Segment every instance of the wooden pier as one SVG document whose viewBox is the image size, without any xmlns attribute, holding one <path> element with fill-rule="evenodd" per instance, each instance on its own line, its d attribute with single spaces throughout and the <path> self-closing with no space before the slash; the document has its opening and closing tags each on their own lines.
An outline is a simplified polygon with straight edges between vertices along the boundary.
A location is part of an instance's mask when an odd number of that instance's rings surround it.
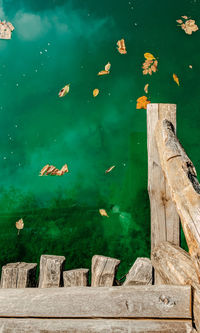
<svg viewBox="0 0 200 333">
<path fill-rule="evenodd" d="M 39 281 L 36 281 L 36 263 L 10 263 L 2 267 L 0 295 L 0 333 L 12 332 L 75 333 L 151 333 L 156 332 L 169 333 L 189 333 L 200 332 L 200 187 L 194 167 L 176 136 L 176 105 L 170 104 L 149 104 L 147 108 L 148 164 L 148 187 L 151 209 L 151 258 L 138 258 L 128 272 L 123 284 L 116 280 L 116 273 L 121 260 L 95 254 L 91 261 L 91 286 L 88 285 L 88 279 L 89 267 L 67 271 L 63 271 L 65 256 L 42 255 L 40 259 Z M 182 226 L 190 253 L 180 248 L 180 222 Z"/>
</svg>

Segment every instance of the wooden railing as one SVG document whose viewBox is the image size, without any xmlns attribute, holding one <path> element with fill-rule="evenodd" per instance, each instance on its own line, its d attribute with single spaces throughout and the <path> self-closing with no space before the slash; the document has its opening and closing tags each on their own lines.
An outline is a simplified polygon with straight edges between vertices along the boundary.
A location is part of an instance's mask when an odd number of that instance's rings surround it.
<svg viewBox="0 0 200 333">
<path fill-rule="evenodd" d="M 2 268 L 0 298 L 0 332 L 53 332 L 83 332 L 119 333 L 166 332 L 188 333 L 195 332 L 200 332 L 200 287 L 199 283 L 200 273 L 200 188 L 194 167 L 177 139 L 175 131 L 176 125 L 176 106 L 171 104 L 149 104 L 147 108 L 148 154 L 148 187 L 151 209 L 151 260 L 147 258 L 138 258 L 127 274 L 124 282 L 116 281 L 116 274 L 120 261 L 114 258 L 96 255 L 92 258 L 91 267 L 91 287 L 88 286 L 88 280 L 89 268 L 83 268 L 63 272 L 65 257 L 42 255 L 40 261 L 39 282 L 35 280 L 37 264 L 15 263 L 6 265 Z M 180 218 L 189 249 L 189 253 L 180 248 Z"/>
</svg>

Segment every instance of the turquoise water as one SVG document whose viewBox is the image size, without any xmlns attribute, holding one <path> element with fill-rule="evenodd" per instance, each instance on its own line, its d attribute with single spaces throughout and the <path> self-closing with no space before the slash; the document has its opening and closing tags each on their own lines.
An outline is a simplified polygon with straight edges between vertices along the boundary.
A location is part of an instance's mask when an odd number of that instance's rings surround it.
<svg viewBox="0 0 200 333">
<path fill-rule="evenodd" d="M 137 256 L 149 256 L 150 246 L 149 207 L 147 188 L 146 110 L 136 110 L 136 99 L 144 94 L 144 84 L 149 83 L 149 98 L 151 102 L 177 103 L 178 136 L 195 165 L 198 173 L 200 168 L 199 143 L 200 104 L 199 100 L 200 44 L 200 32 L 198 31 L 189 36 L 177 26 L 176 20 L 183 15 L 191 16 L 199 25 L 200 0 L 179 0 L 171 1 L 140 0 L 120 1 L 64 1 L 0 0 L 0 18 L 11 21 L 15 27 L 10 41 L 0 40 L 0 117 L 1 121 L 0 142 L 0 183 L 1 187 L 0 202 L 0 264 L 18 260 L 38 262 L 41 254 L 57 254 L 66 256 L 66 268 L 89 267 L 91 258 L 95 253 L 117 257 L 122 261 L 118 276 L 125 274 Z M 151 52 L 158 60 L 158 72 L 151 76 L 143 76 L 141 66 L 144 61 L 144 52 Z M 43 165 L 52 164 L 60 169 L 67 162 L 70 172 L 62 177 L 38 177 Z M 127 55 L 120 55 L 116 49 L 116 41 L 125 37 Z M 98 78 L 97 73 L 104 68 L 108 61 L 111 63 L 111 74 Z M 70 82 L 70 93 L 63 98 L 58 98 L 59 89 Z M 18 237 L 15 223 L 20 218 L 24 218 L 24 228 Z M 98 208 L 105 208 L 110 218 L 100 216 Z M 179 88 L 172 78 L 173 72 L 178 75 L 180 82 Z M 100 91 L 99 95 L 94 99 L 91 92 L 97 87 Z M 108 175 L 104 171 L 113 165 L 117 166 Z"/>
</svg>

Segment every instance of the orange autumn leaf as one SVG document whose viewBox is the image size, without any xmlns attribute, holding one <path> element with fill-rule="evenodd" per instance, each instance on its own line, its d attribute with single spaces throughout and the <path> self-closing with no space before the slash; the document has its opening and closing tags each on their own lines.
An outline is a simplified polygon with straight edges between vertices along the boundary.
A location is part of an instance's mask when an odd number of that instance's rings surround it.
<svg viewBox="0 0 200 333">
<path fill-rule="evenodd" d="M 115 167 L 115 165 L 112 166 L 108 169 L 104 172 L 107 173 L 108 173 L 112 171 Z"/>
<path fill-rule="evenodd" d="M 173 80 L 177 83 L 178 87 L 180 85 L 179 82 L 178 76 L 175 74 L 173 74 Z"/>
<path fill-rule="evenodd" d="M 105 65 L 105 69 L 99 72 L 97 75 L 106 75 L 110 73 L 111 64 L 109 62 Z"/>
<path fill-rule="evenodd" d="M 99 209 L 99 212 L 101 216 L 109 217 L 105 209 Z"/>
<path fill-rule="evenodd" d="M 105 66 L 105 71 L 109 71 L 111 67 L 111 65 L 109 61 Z"/>
<path fill-rule="evenodd" d="M 149 84 L 146 84 L 144 88 L 145 93 L 148 94 L 148 90 Z"/>
<path fill-rule="evenodd" d="M 125 43 L 124 39 L 122 39 L 118 41 L 117 44 L 118 48 L 118 52 L 121 54 L 127 54 Z"/>
<path fill-rule="evenodd" d="M 143 96 L 137 99 L 136 109 L 145 109 L 147 108 L 147 104 L 151 103 L 150 102 L 150 100 L 149 102 L 146 96 Z"/>
<path fill-rule="evenodd" d="M 99 93 L 99 89 L 94 89 L 93 92 L 93 96 L 96 97 Z"/>
</svg>

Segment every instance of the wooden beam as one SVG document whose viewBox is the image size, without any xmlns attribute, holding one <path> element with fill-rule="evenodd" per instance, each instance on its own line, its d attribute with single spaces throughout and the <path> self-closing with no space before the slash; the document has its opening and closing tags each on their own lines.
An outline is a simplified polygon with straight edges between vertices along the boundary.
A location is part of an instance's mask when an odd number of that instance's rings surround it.
<svg viewBox="0 0 200 333">
<path fill-rule="evenodd" d="M 17 318 L 19 319 L 0 319 L 0 329 L 1 333 L 15 332 L 28 333 L 42 332 L 49 333 L 62 333 L 66 332 L 75 333 L 87 333 L 85 332 L 94 333 L 118 333 L 116 332 L 125 333 L 150 333 L 154 332 L 171 333 L 194 333 L 191 320 L 133 320 L 101 319 L 32 319 L 34 318 L 23 319 Z"/>
<path fill-rule="evenodd" d="M 183 229 L 189 250 L 189 252 L 195 263 L 199 278 L 200 280 L 200 186 L 197 177 L 196 171 L 191 161 L 188 157 L 176 136 L 173 124 L 167 120 L 160 120 L 157 124 L 155 133 L 156 135 L 156 140 L 163 170 L 168 181 L 172 198 L 176 204 L 176 208 L 180 216 Z"/>
<path fill-rule="evenodd" d="M 63 274 L 64 287 L 82 286 L 87 286 L 88 284 L 88 277 L 89 269 L 85 269 L 81 268 L 80 269 L 76 269 L 72 270 L 64 271 Z"/>
<path fill-rule="evenodd" d="M 164 283 L 178 285 L 176 284 L 188 285 L 186 284 L 192 285 L 193 289 L 193 310 L 196 327 L 200 333 L 200 286 L 198 283 L 198 276 L 195 267 L 195 265 L 188 253 L 179 247 L 169 243 L 170 242 L 163 242 L 154 249 L 152 253 L 152 263 L 153 265 L 162 277 Z"/>
<path fill-rule="evenodd" d="M 112 286 L 115 280 L 115 275 L 117 270 L 120 263 L 120 260 L 113 258 L 98 255 L 94 255 L 92 259 L 92 275 L 91 286 L 94 287 L 108 287 Z"/>
<path fill-rule="evenodd" d="M 36 272 L 37 264 L 35 263 L 15 262 L 17 263 L 10 263 L 2 267 L 1 282 L 1 288 L 18 288 L 35 287 L 36 285 Z"/>
<path fill-rule="evenodd" d="M 62 276 L 63 268 L 65 261 L 65 257 L 63 256 L 46 255 L 42 255 L 40 259 L 40 267 L 39 284 L 39 288 L 48 288 L 59 287 L 63 285 Z"/>
<path fill-rule="evenodd" d="M 112 287 L 82 287 L 60 288 L 37 288 L 15 289 L 0 289 L 0 317 L 19 317 L 74 318 L 100 318 L 168 318 L 191 319 L 191 286 L 170 286 L 166 285 L 154 286 L 150 286 Z"/>
<path fill-rule="evenodd" d="M 169 241 L 180 246 L 180 227 L 179 218 L 174 204 L 171 199 L 169 189 L 162 170 L 154 133 L 158 119 L 169 119 L 173 124 L 176 129 L 176 105 L 172 104 L 148 104 L 147 109 L 147 135 L 148 157 L 148 191 L 150 200 L 151 216 L 151 250 L 161 242 L 164 241 Z M 157 273 L 155 275 L 154 283 L 159 284 L 164 283 Z"/>
<path fill-rule="evenodd" d="M 137 258 L 133 265 L 127 274 L 125 282 L 124 281 L 123 286 L 140 285 L 147 285 L 152 284 L 152 267 L 151 260 L 148 258 Z"/>
</svg>

